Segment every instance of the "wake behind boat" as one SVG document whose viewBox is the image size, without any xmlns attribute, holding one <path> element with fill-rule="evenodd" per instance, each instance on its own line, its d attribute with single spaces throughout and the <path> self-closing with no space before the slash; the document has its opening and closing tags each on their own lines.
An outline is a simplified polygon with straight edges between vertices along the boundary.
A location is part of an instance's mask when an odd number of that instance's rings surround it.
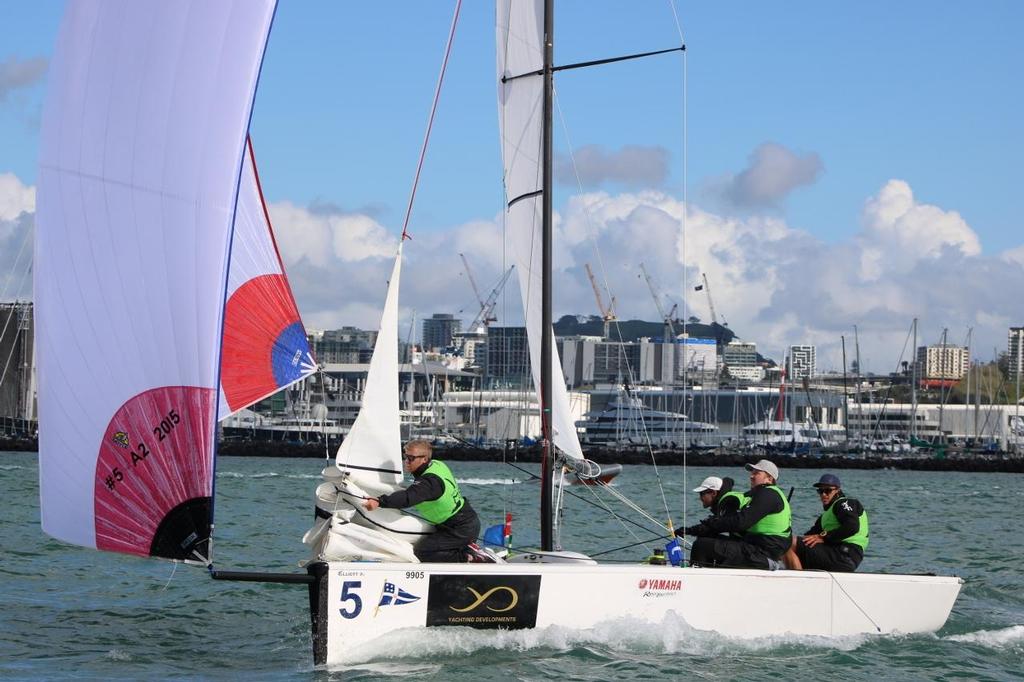
<svg viewBox="0 0 1024 682">
<path fill-rule="evenodd" d="M 316 370 L 267 221 L 246 131 L 275 5 L 269 0 L 243 3 L 70 4 L 51 69 L 51 89 L 43 123 L 36 251 L 36 271 L 42 520 L 44 531 L 65 541 L 100 549 L 206 565 L 215 578 L 308 584 L 316 663 L 344 663 L 359 644 L 405 627 L 531 628 L 558 625 L 589 627 L 623 615 L 659 624 L 672 612 L 694 627 L 743 638 L 788 633 L 822 636 L 933 631 L 945 624 L 962 582 L 953 577 L 740 570 L 609 564 L 560 548 L 552 495 L 553 472 L 560 466 L 584 475 L 591 469 L 579 448 L 564 382 L 552 379 L 557 360 L 551 324 L 551 110 L 553 65 L 552 3 L 497 0 L 497 52 L 508 226 L 529 332 L 531 364 L 543 408 L 544 456 L 541 475 L 541 547 L 486 564 L 420 564 L 412 543 L 434 529 L 422 520 L 392 509 L 361 510 L 361 500 L 395 490 L 401 481 L 397 381 L 397 312 L 402 246 L 395 260 L 361 413 L 316 491 L 317 520 L 305 538 L 313 553 L 306 574 L 239 573 L 216 569 L 212 533 L 216 421 Z M 756 603 L 773 617 L 750 619 L 746 608 Z"/>
</svg>

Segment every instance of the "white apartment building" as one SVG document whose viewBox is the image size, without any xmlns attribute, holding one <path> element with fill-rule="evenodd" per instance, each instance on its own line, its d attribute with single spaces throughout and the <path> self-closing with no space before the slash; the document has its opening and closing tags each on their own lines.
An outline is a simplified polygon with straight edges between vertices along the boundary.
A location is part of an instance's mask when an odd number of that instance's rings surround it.
<svg viewBox="0 0 1024 682">
<path fill-rule="evenodd" d="M 917 350 L 917 374 L 920 379 L 927 380 L 960 380 L 965 376 L 969 368 L 969 351 L 966 347 L 951 345 L 920 346 Z"/>
<path fill-rule="evenodd" d="M 816 347 L 813 345 L 793 345 L 789 347 L 787 356 L 786 375 L 789 380 L 799 380 L 805 378 L 812 378 L 816 373 Z"/>
</svg>

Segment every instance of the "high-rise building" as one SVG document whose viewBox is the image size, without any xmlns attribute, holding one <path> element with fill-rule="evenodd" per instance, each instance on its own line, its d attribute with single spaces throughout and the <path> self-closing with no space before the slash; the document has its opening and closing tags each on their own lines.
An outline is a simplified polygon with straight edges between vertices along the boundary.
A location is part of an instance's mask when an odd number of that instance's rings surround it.
<svg viewBox="0 0 1024 682">
<path fill-rule="evenodd" d="M 498 327 L 490 326 L 487 333 L 485 375 L 491 386 L 507 386 L 522 387 L 530 374 L 530 365 L 528 339 L 525 327 Z"/>
<path fill-rule="evenodd" d="M 813 377 L 816 373 L 816 347 L 813 345 L 791 345 L 789 349 L 787 360 L 786 373 L 787 379 L 796 380 Z"/>
<path fill-rule="evenodd" d="M 429 318 L 424 319 L 422 323 L 422 333 L 421 338 L 422 346 L 425 351 L 439 351 L 454 345 L 454 335 L 462 330 L 462 321 L 451 314 L 445 313 L 435 313 Z"/>
<path fill-rule="evenodd" d="M 1024 327 L 1009 327 L 1007 353 L 1007 357 L 1009 365 L 1009 376 L 1015 379 L 1020 372 L 1024 369 Z"/>
<path fill-rule="evenodd" d="M 917 376 L 924 381 L 958 381 L 964 377 L 969 368 L 969 351 L 966 347 L 944 344 L 918 347 L 916 360 L 917 368 Z"/>
</svg>

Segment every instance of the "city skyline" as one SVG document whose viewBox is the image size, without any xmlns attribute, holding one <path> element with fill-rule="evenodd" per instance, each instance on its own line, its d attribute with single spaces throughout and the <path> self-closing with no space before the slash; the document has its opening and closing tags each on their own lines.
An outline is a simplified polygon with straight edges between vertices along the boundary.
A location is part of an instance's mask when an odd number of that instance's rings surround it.
<svg viewBox="0 0 1024 682">
<path fill-rule="evenodd" d="M 921 319 L 917 345 L 935 344 L 946 327 L 950 343 L 964 345 L 968 326 L 974 328 L 973 355 L 981 361 L 1006 348 L 1007 328 L 1023 324 L 1021 307 L 1007 292 L 1024 290 L 1024 246 L 1014 192 L 1024 137 L 1016 69 L 1024 60 L 1024 50 L 1011 33 L 1024 16 L 1017 3 L 996 2 L 977 7 L 871 2 L 845 8 L 797 2 L 783 6 L 677 6 L 687 45 L 687 234 L 684 242 L 682 59 L 672 56 L 559 75 L 556 133 L 557 314 L 598 312 L 584 269 L 587 262 L 616 298 L 619 317 L 657 320 L 656 306 L 638 269 L 641 261 L 683 314 L 710 321 L 707 291 L 694 291 L 706 271 L 719 317 L 778 362 L 790 344 L 815 344 L 820 368 L 840 367 L 840 335 L 850 349 L 857 324 L 864 370 L 887 373 L 897 368 L 913 317 Z M 275 19 L 252 124 L 255 149 L 281 250 L 304 318 L 309 327 L 375 327 L 451 17 L 452 3 L 362 6 L 282 3 Z M 465 252 L 482 290 L 494 286 L 503 271 L 491 5 L 465 3 L 413 218 L 402 302 L 404 327 L 434 311 L 450 311 L 468 322 L 478 308 L 457 254 Z M 19 255 L 32 225 L 38 119 L 62 3 L 43 2 L 7 7 L 0 42 L 0 259 L 3 299 L 30 296 Z M 558 4 L 556 58 L 561 63 L 673 46 L 679 39 L 668 4 L 621 8 L 564 2 Z M 521 321 L 514 285 L 504 291 L 495 310 L 501 325 Z M 572 147 L 583 190 L 573 190 L 568 152 Z"/>
</svg>

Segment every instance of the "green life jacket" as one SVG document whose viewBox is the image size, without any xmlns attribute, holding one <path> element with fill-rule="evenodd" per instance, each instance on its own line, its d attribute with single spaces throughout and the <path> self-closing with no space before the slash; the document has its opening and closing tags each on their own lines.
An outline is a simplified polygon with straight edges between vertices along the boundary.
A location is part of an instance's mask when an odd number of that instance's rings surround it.
<svg viewBox="0 0 1024 682">
<path fill-rule="evenodd" d="M 718 496 L 717 505 L 720 508 L 726 499 L 732 498 L 737 498 L 739 503 L 736 511 L 738 511 L 749 505 L 751 498 L 745 494 L 735 491 L 730 491 Z"/>
<path fill-rule="evenodd" d="M 786 537 L 791 536 L 791 509 L 785 494 L 775 485 L 770 485 L 765 487 L 778 494 L 783 504 L 783 511 L 768 514 L 745 531 L 749 535 L 758 535 Z"/>
<path fill-rule="evenodd" d="M 737 512 L 750 504 L 751 498 L 746 494 L 731 490 L 719 496 L 717 503 L 719 509 L 726 500 L 730 498 L 736 498 L 738 501 Z M 741 538 L 745 534 L 741 531 L 734 531 L 729 533 L 729 536 L 733 538 Z"/>
<path fill-rule="evenodd" d="M 858 531 L 853 535 L 842 540 L 841 542 L 853 544 L 859 546 L 862 550 L 866 550 L 868 543 L 869 529 L 866 511 L 862 511 L 858 519 L 859 525 Z M 836 498 L 821 515 L 821 528 L 827 533 L 839 528 L 840 524 L 835 515 L 833 509 L 835 505 L 847 499 L 845 496 Z"/>
<path fill-rule="evenodd" d="M 437 476 L 444 482 L 444 491 L 439 498 L 422 502 L 414 506 L 418 514 L 434 525 L 440 524 L 448 520 L 463 507 L 464 501 L 454 477 L 447 465 L 437 460 L 432 460 L 421 475 L 432 474 Z"/>
</svg>

